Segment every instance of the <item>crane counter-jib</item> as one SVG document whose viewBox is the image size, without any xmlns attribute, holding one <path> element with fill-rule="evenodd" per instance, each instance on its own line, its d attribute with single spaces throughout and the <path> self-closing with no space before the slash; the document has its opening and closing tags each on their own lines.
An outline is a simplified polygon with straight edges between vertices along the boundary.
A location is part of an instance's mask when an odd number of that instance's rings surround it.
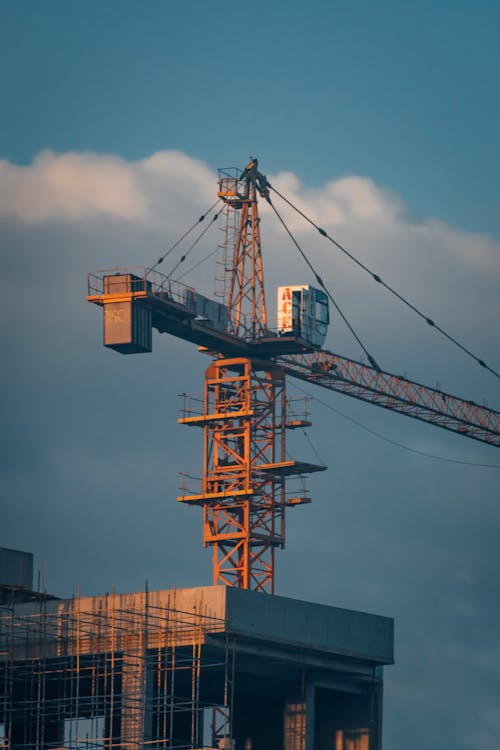
<svg viewBox="0 0 500 750">
<path fill-rule="evenodd" d="M 184 285 L 157 272 L 150 272 L 146 269 L 126 269 L 89 273 L 87 300 L 103 308 L 103 321 L 104 345 L 122 354 L 145 353 L 152 351 L 152 328 L 191 342 L 210 351 L 227 356 L 246 354 L 253 357 L 270 357 L 279 355 L 308 352 L 318 347 L 311 342 L 312 323 L 280 333 L 267 328 L 255 331 L 242 315 L 238 331 L 232 327 L 227 306 L 200 293 L 192 287 Z"/>
</svg>

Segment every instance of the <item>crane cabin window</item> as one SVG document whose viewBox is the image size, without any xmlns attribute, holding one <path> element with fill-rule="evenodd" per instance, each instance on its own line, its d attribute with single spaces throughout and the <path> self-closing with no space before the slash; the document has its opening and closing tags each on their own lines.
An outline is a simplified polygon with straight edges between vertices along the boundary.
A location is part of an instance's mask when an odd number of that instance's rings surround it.
<svg viewBox="0 0 500 750">
<path fill-rule="evenodd" d="M 319 290 L 315 290 L 316 301 L 315 310 L 316 332 L 322 336 L 326 336 L 327 328 L 330 322 L 329 313 L 328 297 L 325 293 Z"/>
</svg>

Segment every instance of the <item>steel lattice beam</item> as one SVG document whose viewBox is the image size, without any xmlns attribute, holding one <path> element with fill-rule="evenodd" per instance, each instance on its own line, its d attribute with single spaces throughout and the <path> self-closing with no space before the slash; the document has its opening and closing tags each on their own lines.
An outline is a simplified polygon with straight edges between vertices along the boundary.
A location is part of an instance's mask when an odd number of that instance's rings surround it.
<svg viewBox="0 0 500 750">
<path fill-rule="evenodd" d="M 312 353 L 279 358 L 278 362 L 288 375 L 400 413 L 476 440 L 500 447 L 500 413 L 479 405 L 472 401 L 461 400 L 443 391 L 425 386 L 400 376 L 380 371 L 363 364 L 326 351 L 318 351 Z"/>
</svg>

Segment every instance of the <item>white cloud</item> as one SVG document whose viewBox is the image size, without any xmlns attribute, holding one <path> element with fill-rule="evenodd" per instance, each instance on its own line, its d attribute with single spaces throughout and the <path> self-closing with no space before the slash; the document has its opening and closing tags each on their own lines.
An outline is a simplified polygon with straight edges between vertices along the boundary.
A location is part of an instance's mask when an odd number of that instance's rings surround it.
<svg viewBox="0 0 500 750">
<path fill-rule="evenodd" d="M 31 224 L 51 219 L 78 220 L 102 216 L 132 221 L 150 228 L 169 227 L 190 218 L 213 202 L 216 196 L 216 173 L 204 163 L 181 152 L 172 150 L 157 152 L 142 160 L 128 161 L 116 156 L 71 152 L 59 155 L 49 151 L 41 152 L 30 166 L 19 166 L 0 159 L 0 216 L 12 216 Z M 303 185 L 297 176 L 288 171 L 269 176 L 272 184 L 303 212 L 324 228 L 348 230 L 353 238 L 365 237 L 372 249 L 384 246 L 384 254 L 390 257 L 401 257 L 402 251 L 431 244 L 457 261 L 471 262 L 476 269 L 498 269 L 500 246 L 488 237 L 460 232 L 440 221 L 429 219 L 416 223 L 407 218 L 402 201 L 397 195 L 378 186 L 372 179 L 361 176 L 346 176 L 314 189 Z M 292 230 L 303 235 L 318 236 L 313 227 L 274 195 L 273 200 Z M 265 202 L 261 202 L 261 214 L 269 215 L 273 212 Z"/>
<path fill-rule="evenodd" d="M 376 185 L 370 178 L 359 176 L 348 176 L 329 182 L 317 189 L 311 189 L 304 186 L 293 173 L 283 172 L 270 178 L 271 184 L 317 224 L 326 228 L 332 228 L 355 221 L 388 222 L 397 220 L 402 213 L 402 204 L 398 197 Z M 291 229 L 302 234 L 315 230 L 292 209 L 283 204 L 278 197 L 273 197 L 275 204 Z M 273 210 L 264 205 L 264 211 L 267 215 Z"/>
<path fill-rule="evenodd" d="M 146 198 L 138 189 L 133 170 L 125 161 L 113 156 L 100 156 L 93 154 L 68 153 L 59 155 L 46 151 L 37 156 L 32 166 L 22 167 L 4 161 L 0 161 L 0 215 L 7 216 L 12 215 L 31 224 L 49 219 L 62 219 L 79 220 L 95 215 L 105 215 L 122 219 L 145 219 L 148 215 Z"/>
<path fill-rule="evenodd" d="M 0 161 L 0 216 L 13 215 L 29 223 L 53 219 L 80 220 L 96 214 L 142 222 L 155 226 L 163 225 L 166 214 L 176 215 L 167 201 L 182 202 L 188 212 L 191 204 L 196 210 L 215 197 L 216 175 L 206 164 L 179 151 L 159 151 L 144 159 L 130 162 L 116 156 L 71 152 L 58 155 L 48 150 L 38 154 L 31 166 L 18 166 L 5 160 Z M 367 220 L 399 221 L 403 205 L 396 196 L 379 187 L 369 178 L 357 176 L 344 177 L 316 189 L 307 188 L 289 171 L 271 177 L 272 184 L 315 221 L 327 227 Z M 274 200 L 294 230 L 304 233 L 315 231 L 287 206 L 281 207 L 279 198 Z M 268 214 L 271 209 L 263 202 L 261 211 Z"/>
<path fill-rule="evenodd" d="M 167 218 L 174 221 L 184 209 L 188 212 L 190 203 L 197 208 L 213 198 L 216 176 L 201 162 L 175 151 L 159 152 L 143 160 L 128 162 L 116 156 L 74 152 L 58 155 L 50 151 L 44 151 L 36 157 L 32 165 L 24 167 L 0 160 L 0 216 L 14 216 L 28 224 L 57 219 L 77 221 L 99 216 L 104 216 L 153 226 L 163 226 Z"/>
<path fill-rule="evenodd" d="M 196 193 L 206 193 L 210 180 L 214 180 L 215 176 L 205 164 L 199 160 L 194 159 L 179 151 L 163 151 L 154 153 L 149 157 L 137 163 L 145 172 L 158 175 L 166 181 L 171 181 L 175 187 L 191 190 L 196 190 Z"/>
</svg>

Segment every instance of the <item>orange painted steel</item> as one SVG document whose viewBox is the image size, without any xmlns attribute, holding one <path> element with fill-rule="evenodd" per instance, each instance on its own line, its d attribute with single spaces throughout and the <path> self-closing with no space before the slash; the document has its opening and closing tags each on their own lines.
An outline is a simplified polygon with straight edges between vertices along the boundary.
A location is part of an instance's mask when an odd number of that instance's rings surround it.
<svg viewBox="0 0 500 750">
<path fill-rule="evenodd" d="M 400 413 L 500 448 L 500 413 L 440 391 L 314 347 L 309 341 L 281 336 L 268 330 L 263 270 L 258 197 L 269 199 L 269 182 L 258 170 L 258 160 L 252 159 L 242 173 L 222 171 L 218 196 L 224 201 L 222 238 L 218 245 L 223 271 L 219 296 L 224 296 L 228 310 L 228 328 L 218 326 L 198 315 L 194 290 L 147 268 L 140 274 L 112 271 L 89 275 L 88 300 L 103 307 L 116 301 L 145 307 L 150 313 L 150 325 L 158 330 L 190 341 L 215 358 L 206 371 L 202 413 L 185 412 L 179 423 L 202 427 L 204 435 L 203 477 L 198 491 L 178 497 L 179 501 L 204 507 L 203 545 L 213 547 L 213 583 L 273 593 L 275 549 L 285 547 L 285 509 L 311 502 L 304 486 L 295 495 L 286 493 L 286 481 L 293 476 L 301 476 L 327 467 L 286 459 L 285 431 L 311 425 L 306 416 L 287 414 L 285 376 L 291 376 Z M 138 347 L 113 343 L 119 352 L 132 354 Z"/>
<path fill-rule="evenodd" d="M 226 221 L 231 222 L 230 211 L 240 211 L 239 227 L 234 247 L 228 294 L 226 302 L 229 312 L 231 332 L 238 335 L 257 337 L 267 330 L 267 318 L 264 283 L 259 212 L 258 213 L 257 190 L 253 172 L 256 168 L 256 162 L 250 162 L 245 171 L 249 175 L 243 178 L 244 185 L 243 190 L 235 203 L 232 195 L 226 199 L 227 208 Z M 220 190 L 219 196 L 225 197 Z"/>
<path fill-rule="evenodd" d="M 312 353 L 278 358 L 277 362 L 289 375 L 344 394 L 417 419 L 481 442 L 500 447 L 500 413 L 471 401 L 459 399 L 443 391 L 426 386 L 393 374 L 377 370 L 361 363 L 340 356 L 327 351 L 317 351 Z"/>
<path fill-rule="evenodd" d="M 203 413 L 184 416 L 179 422 L 204 427 L 204 462 L 201 494 L 180 496 L 179 501 L 200 503 L 204 508 L 203 545 L 213 547 L 213 583 L 270 592 L 274 592 L 274 555 L 276 547 L 283 547 L 285 540 L 285 508 L 300 504 L 297 498 L 287 501 L 285 489 L 286 477 L 300 471 L 324 468 L 299 464 L 286 458 L 287 411 L 284 374 L 280 368 L 257 370 L 249 358 L 216 359 L 206 370 Z"/>
</svg>

